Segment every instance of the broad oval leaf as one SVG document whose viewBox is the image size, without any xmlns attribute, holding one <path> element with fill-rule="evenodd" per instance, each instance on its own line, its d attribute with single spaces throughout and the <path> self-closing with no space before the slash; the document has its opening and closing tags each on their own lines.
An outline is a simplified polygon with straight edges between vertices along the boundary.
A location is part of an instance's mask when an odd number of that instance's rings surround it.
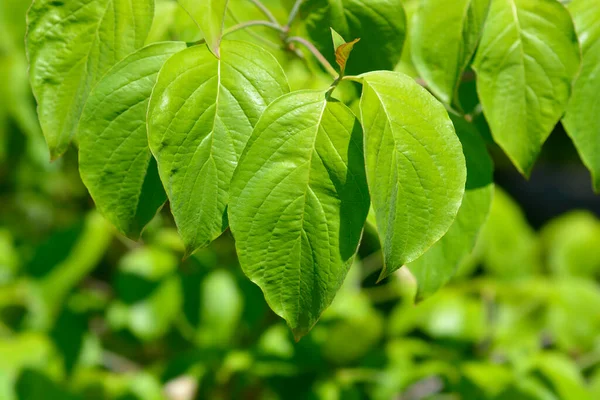
<svg viewBox="0 0 600 400">
<path fill-rule="evenodd" d="M 219 46 L 221 42 L 228 0 L 178 0 L 179 4 L 187 11 L 198 26 L 203 34 L 205 40 L 213 54 L 219 58 L 220 54 Z"/>
<path fill-rule="evenodd" d="M 149 103 L 148 116 L 148 131 L 150 148 L 158 163 L 160 176 L 169 199 L 172 212 L 188 253 L 208 244 L 222 233 L 227 226 L 226 208 L 229 200 L 229 184 L 238 160 L 253 129 L 264 109 L 274 100 L 289 90 L 284 72 L 271 54 L 250 43 L 231 41 L 224 41 L 221 46 L 221 58 L 217 59 L 204 45 L 191 47 L 171 57 L 161 69 Z"/>
<path fill-rule="evenodd" d="M 389 70 L 394 68 L 400 59 L 403 46 L 406 28 L 406 18 L 401 0 L 306 0 L 302 7 L 308 34 L 318 49 L 332 64 L 336 62 L 335 52 L 331 45 L 331 27 L 347 41 L 351 41 L 358 38 L 362 40 L 354 46 L 353 55 L 348 61 L 346 69 L 347 74 L 357 74 L 378 69 Z"/>
<path fill-rule="evenodd" d="M 600 102 L 594 101 L 600 93 L 600 1 L 575 0 L 567 6 L 574 20 L 576 30 L 580 41 L 582 53 L 582 63 L 581 70 L 573 88 L 573 92 L 563 123 L 567 132 L 572 139 L 584 163 L 591 172 L 595 191 L 600 193 Z"/>
<path fill-rule="evenodd" d="M 446 234 L 423 255 L 407 265 L 417 281 L 417 301 L 422 300 L 430 296 L 450 280 L 466 257 L 471 253 L 481 228 L 488 216 L 492 202 L 493 192 L 493 165 L 484 143 L 474 126 L 459 117 L 452 118 L 456 132 L 461 142 L 466 162 L 467 174 L 464 197 L 455 220 Z"/>
<path fill-rule="evenodd" d="M 326 307 L 330 305 L 354 258 L 369 207 L 369 198 L 365 175 L 362 145 L 362 130 L 354 114 L 341 102 L 327 99 L 324 91 L 298 91 L 282 97 L 268 107 L 256 127 L 240 161 L 232 182 L 229 215 L 241 266 L 247 276 L 261 288 L 270 307 L 287 321 L 297 340 L 310 330 Z"/>
<path fill-rule="evenodd" d="M 410 34 L 413 62 L 419 73 L 433 93 L 445 103 L 449 104 L 455 99 L 456 91 L 462 75 L 474 54 L 483 29 L 483 25 L 490 5 L 490 0 L 458 0 L 449 5 L 447 0 L 423 0 L 420 4 L 414 18 Z"/>
<path fill-rule="evenodd" d="M 573 23 L 569 14 L 562 4 L 555 0 L 492 0 L 481 41 L 473 66 L 477 74 L 477 89 L 485 115 L 495 140 L 506 153 L 520 172 L 528 177 L 543 144 L 565 111 L 571 92 L 571 85 L 579 67 L 580 54 Z"/>
<path fill-rule="evenodd" d="M 465 160 L 460 143 L 446 110 L 432 95 L 403 73 L 378 71 L 361 75 L 363 90 L 360 103 L 362 121 L 365 131 L 365 153 L 367 174 L 371 196 L 384 257 L 384 268 L 381 274 L 381 279 L 419 257 L 448 231 L 456 216 L 464 193 L 466 176 Z"/>
<path fill-rule="evenodd" d="M 143 228 L 154 216 L 167 199 L 159 178 L 156 163 L 152 157 L 148 147 L 146 120 L 148 102 L 160 68 L 171 55 L 186 48 L 185 43 L 165 42 L 148 46 L 134 53 L 113 67 L 100 81 L 91 93 L 83 111 L 79 127 L 79 163 L 81 177 L 100 212 L 117 227 L 120 232 L 133 238 L 139 237 Z"/>
<path fill-rule="evenodd" d="M 28 13 L 27 47 L 30 66 L 30 80 L 38 105 L 39 118 L 52 158 L 55 159 L 65 152 L 76 131 L 83 108 L 89 93 L 96 83 L 111 67 L 137 49 L 143 46 L 152 22 L 154 6 L 153 0 L 71 0 L 67 1 L 35 0 Z"/>
</svg>

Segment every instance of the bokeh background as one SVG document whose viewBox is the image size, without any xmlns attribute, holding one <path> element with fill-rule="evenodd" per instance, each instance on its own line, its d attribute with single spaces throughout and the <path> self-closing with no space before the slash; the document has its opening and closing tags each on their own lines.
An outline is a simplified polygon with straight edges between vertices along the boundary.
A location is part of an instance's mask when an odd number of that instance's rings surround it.
<svg viewBox="0 0 600 400">
<path fill-rule="evenodd" d="M 311 333 L 297 344 L 283 321 L 269 310 L 258 287 L 245 278 L 237 262 L 232 237 L 228 232 L 208 247 L 182 262 L 183 247 L 167 207 L 155 218 L 137 244 L 118 234 L 97 212 L 78 175 L 76 150 L 50 164 L 29 87 L 24 42 L 27 0 L 0 0 L 0 400 L 48 400 L 339 399 L 395 399 L 600 400 L 600 201 L 592 192 L 590 178 L 560 125 L 548 141 L 530 181 L 523 180 L 491 141 L 483 117 L 475 120 L 495 159 L 497 188 L 491 214 L 474 251 L 448 286 L 419 305 L 412 304 L 415 283 L 404 270 L 375 286 L 382 258 L 374 230 L 367 227 L 357 260 L 336 299 Z M 199 35 L 185 13 L 171 0 L 157 3 L 157 21 L 150 40 L 177 39 L 195 41 Z M 278 49 L 272 49 L 285 67 L 293 88 L 328 85 L 310 61 L 300 61 Z M 250 20 L 256 11 L 244 0 L 233 0 L 228 23 L 235 23 L 235 14 Z M 265 1 L 283 20 L 291 1 Z M 239 32 L 238 36 L 251 41 L 273 34 L 259 29 L 253 34 Z M 406 50 L 398 69 L 411 74 L 410 51 Z M 351 85 L 339 91 L 350 104 L 357 97 Z M 462 90 L 467 97 L 474 83 L 466 81 Z M 415 1 L 405 1 L 409 15 Z"/>
</svg>

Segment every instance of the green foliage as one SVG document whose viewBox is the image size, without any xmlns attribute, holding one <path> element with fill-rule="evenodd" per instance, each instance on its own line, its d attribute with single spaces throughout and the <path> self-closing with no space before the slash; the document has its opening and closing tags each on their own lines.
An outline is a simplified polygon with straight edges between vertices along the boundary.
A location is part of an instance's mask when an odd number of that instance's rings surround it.
<svg viewBox="0 0 600 400">
<path fill-rule="evenodd" d="M 143 228 L 153 217 L 167 199 L 159 179 L 156 164 L 149 151 L 145 119 L 149 98 L 155 83 L 158 72 L 166 60 L 173 54 L 186 48 L 183 43 L 170 43 L 164 42 L 146 47 L 130 55 L 110 70 L 96 86 L 90 95 L 84 109 L 79 127 L 79 135 L 80 173 L 98 208 L 123 234 L 133 237 L 139 237 Z"/>
<path fill-rule="evenodd" d="M 565 128 L 573 140 L 584 163 L 591 171 L 595 190 L 600 192 L 600 160 L 598 156 L 600 152 L 600 144 L 598 132 L 600 132 L 600 107 L 597 102 L 590 100 L 595 98 L 600 88 L 600 75 L 598 71 L 600 64 L 600 27 L 597 22 L 600 17 L 600 3 L 582 0 L 576 0 L 568 4 L 569 9 L 574 20 L 576 30 L 581 45 L 582 61 L 581 69 L 573 87 L 573 91 L 566 114 L 563 120 Z"/>
<path fill-rule="evenodd" d="M 261 114 L 269 103 L 288 91 L 286 78 L 276 61 L 270 54 L 251 44 L 225 41 L 221 48 L 221 59 L 216 59 L 203 45 L 191 47 L 176 54 L 166 62 L 160 73 L 150 101 L 148 112 L 148 135 L 151 149 L 157 161 L 161 178 L 170 201 L 171 208 L 188 253 L 208 244 L 222 233 L 228 226 L 226 211 L 229 198 L 229 186 L 235 167 L 249 137 Z"/>
<path fill-rule="evenodd" d="M 220 45 L 228 0 L 207 0 L 203 1 L 185 0 L 178 0 L 179 4 L 188 12 L 200 29 L 209 48 L 220 59 Z"/>
<path fill-rule="evenodd" d="M 493 196 L 492 161 L 485 150 L 485 146 L 477 131 L 472 124 L 455 117 L 453 120 L 456 132 L 461 142 L 466 162 L 467 176 L 464 196 L 456 218 L 446 234 L 419 258 L 407 265 L 417 281 L 417 299 L 428 297 L 434 293 L 453 276 L 460 265 L 466 261 L 474 246 L 481 227 L 486 219 L 491 205 Z"/>
<path fill-rule="evenodd" d="M 599 271 L 600 222 L 589 212 L 573 212 L 549 222 L 537 234 L 516 202 L 493 184 L 489 145 L 498 168 L 507 168 L 496 143 L 518 170 L 528 177 L 547 137 L 561 119 L 598 187 L 598 109 L 598 7 L 595 1 L 573 0 L 566 6 L 555 0 L 336 0 L 127 0 L 35 0 L 28 12 L 22 0 L 0 0 L 0 299 L 0 399 L 173 399 L 182 387 L 191 398 L 362 398 L 593 399 L 598 392 Z M 38 104 L 37 121 L 27 78 Z M 66 152 L 72 140 L 78 152 Z"/>
<path fill-rule="evenodd" d="M 271 308 L 286 320 L 297 339 L 306 334 L 332 300 L 342 283 L 356 252 L 369 206 L 369 198 L 365 175 L 361 127 L 351 110 L 337 100 L 327 99 L 325 91 L 298 91 L 279 98 L 267 108 L 256 127 L 244 151 L 232 182 L 230 212 L 232 231 L 235 237 L 240 262 L 247 276 L 261 287 Z"/>
<path fill-rule="evenodd" d="M 454 3 L 452 7 L 448 7 L 444 0 L 426 0 L 419 3 L 419 8 L 414 17 L 414 29 L 411 33 L 411 50 L 414 63 L 417 70 L 433 92 L 446 104 L 451 104 L 456 101 L 455 97 L 463 74 L 475 52 L 481 35 L 491 0 L 461 0 Z M 439 34 L 440 30 L 444 32 L 443 36 Z"/>
<path fill-rule="evenodd" d="M 388 72 L 372 72 L 360 76 L 363 82 L 363 92 L 360 105 L 362 121 L 365 127 L 365 150 L 367 175 L 379 233 L 384 253 L 385 266 L 381 274 L 382 279 L 421 255 L 445 234 L 456 217 L 465 189 L 466 169 L 460 143 L 454 131 L 452 123 L 443 107 L 428 93 L 411 79 L 400 73 Z M 422 110 L 428 110 L 424 116 Z"/>
<path fill-rule="evenodd" d="M 226 0 L 198 2 L 179 0 L 184 19 L 178 18 L 178 5 L 158 2 L 162 14 L 153 19 L 154 3 L 147 0 L 125 4 L 101 1 L 66 4 L 38 0 L 29 11 L 27 40 L 32 85 L 38 99 L 41 122 L 53 159 L 63 153 L 76 132 L 79 145 L 81 175 L 98 208 L 123 233 L 136 240 L 167 198 L 188 255 L 211 243 L 227 229 L 231 217 L 242 269 L 263 289 L 268 303 L 286 320 L 298 337 L 306 334 L 335 296 L 357 250 L 369 198 L 385 261 L 381 280 L 408 264 L 417 280 L 417 298 L 426 298 L 447 282 L 469 255 L 491 202 L 491 162 L 474 126 L 468 124 L 482 108 L 493 136 L 522 173 L 529 174 L 544 141 L 567 108 L 573 81 L 580 64 L 577 34 L 567 9 L 553 0 L 468 0 L 449 8 L 434 0 L 406 5 L 412 17 L 408 20 L 401 1 L 297 1 L 285 8 L 288 22 L 282 26 L 267 4 L 252 0 L 254 11 L 267 19 L 240 21 Z M 289 91 L 286 75 L 290 54 L 299 54 L 298 46 L 305 47 L 334 79 L 318 101 L 303 92 L 276 100 Z M 288 52 L 271 54 L 253 43 L 223 39 L 245 28 L 274 29 L 281 44 L 273 44 L 272 37 L 255 34 L 244 37 Z M 572 4 L 585 55 L 596 37 L 586 21 L 595 9 Z M 419 73 L 424 83 L 443 103 L 402 73 L 373 70 L 394 68 L 400 61 L 407 31 L 411 42 L 399 69 Z M 195 43 L 161 42 L 140 49 L 148 41 L 195 36 Z M 462 84 L 471 66 L 477 73 L 477 91 Z M 360 121 L 341 105 L 342 101 L 360 110 Z M 341 81 L 353 81 L 363 84 L 360 94 Z M 500 270 L 492 249 L 486 262 Z M 491 243 L 502 242 L 497 231 L 486 236 Z M 62 22 L 50 32 L 49 24 L 58 17 Z M 306 32 L 313 42 L 292 34 Z M 190 21 L 200 30 L 189 35 Z M 360 179 L 365 169 L 369 188 Z M 446 109 L 458 114 L 451 122 Z M 355 150 L 364 142 L 364 156 Z M 340 74 L 330 65 L 335 59 Z M 298 31 L 297 16 L 304 22 Z M 332 100 L 337 89 L 339 102 Z"/>
<path fill-rule="evenodd" d="M 330 27 L 340 34 L 346 41 L 351 41 L 357 38 L 361 38 L 361 45 L 356 47 L 352 58 L 348 61 L 347 72 L 352 75 L 380 69 L 385 70 L 392 70 L 399 60 L 402 50 L 406 28 L 405 15 L 402 0 L 373 0 L 369 1 L 355 0 L 305 0 L 302 6 L 303 15 L 306 22 L 306 31 L 317 47 L 331 62 L 335 62 L 334 50 L 331 46 L 331 38 Z"/>
<path fill-rule="evenodd" d="M 565 111 L 570 97 L 572 83 L 579 70 L 580 52 L 572 19 L 565 7 L 555 0 L 492 0 L 478 51 L 473 66 L 477 74 L 477 88 L 483 109 L 495 140 L 505 151 L 516 167 L 526 176 L 530 174 L 543 144 Z"/>
<path fill-rule="evenodd" d="M 81 113 L 91 89 L 111 67 L 137 49 L 144 45 L 153 17 L 154 5 L 152 0 L 79 0 L 66 2 L 47 0 L 35 0 L 28 12 L 27 48 L 29 57 L 31 84 L 38 103 L 38 114 L 53 160 L 63 154 L 77 131 L 77 127 Z"/>
</svg>

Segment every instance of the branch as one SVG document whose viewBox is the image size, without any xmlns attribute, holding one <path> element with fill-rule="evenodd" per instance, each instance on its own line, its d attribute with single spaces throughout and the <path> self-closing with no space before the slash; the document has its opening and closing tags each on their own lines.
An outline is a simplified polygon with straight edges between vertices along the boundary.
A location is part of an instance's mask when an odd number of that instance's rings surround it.
<svg viewBox="0 0 600 400">
<path fill-rule="evenodd" d="M 278 50 L 281 49 L 281 45 L 279 45 L 265 38 L 250 30 L 249 29 L 248 34 L 251 36 L 265 44 L 273 48 Z M 240 24 L 241 22 L 233 13 L 228 7 L 227 12 L 228 12 L 230 16 L 236 24 Z"/>
<path fill-rule="evenodd" d="M 274 16 L 264 4 L 262 4 L 260 0 L 249 0 L 271 21 L 272 22 L 278 24 L 278 22 Z"/>
<path fill-rule="evenodd" d="M 307 48 L 317 59 L 326 70 L 334 79 L 338 79 L 339 75 L 337 72 L 327 60 L 312 43 L 301 37 L 296 36 L 292 36 L 287 39 L 287 43 L 295 42 L 301 44 Z"/>
<path fill-rule="evenodd" d="M 296 1 L 290 13 L 287 24 L 284 28 L 288 32 L 297 15 L 299 11 L 300 7 L 303 2 L 303 0 L 296 0 Z"/>
<path fill-rule="evenodd" d="M 223 37 L 239 30 L 240 30 L 255 26 L 264 26 L 269 27 L 283 33 L 284 32 L 283 28 L 279 25 L 268 21 L 256 20 L 254 21 L 249 21 L 235 25 L 231 27 L 224 31 Z"/>
</svg>

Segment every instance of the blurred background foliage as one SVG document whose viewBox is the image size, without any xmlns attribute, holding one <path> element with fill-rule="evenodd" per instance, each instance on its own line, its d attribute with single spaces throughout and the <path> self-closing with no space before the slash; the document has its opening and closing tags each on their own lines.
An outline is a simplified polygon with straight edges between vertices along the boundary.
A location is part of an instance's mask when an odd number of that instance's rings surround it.
<svg viewBox="0 0 600 400">
<path fill-rule="evenodd" d="M 284 323 L 269 310 L 259 289 L 242 275 L 229 233 L 182 262 L 183 248 L 167 209 L 149 225 L 139 244 L 122 237 L 97 213 L 79 178 L 75 151 L 50 164 L 27 81 L 27 64 L 23 43 L 27 1 L 0 0 L 0 400 L 82 399 L 107 400 L 270 399 L 396 399 L 591 400 L 600 398 L 600 222 L 596 216 L 600 202 L 592 194 L 588 177 L 560 125 L 552 135 L 530 182 L 525 183 L 493 144 L 489 143 L 496 165 L 497 186 L 491 214 L 472 256 L 462 264 L 454 281 L 430 299 L 414 306 L 415 281 L 405 269 L 375 286 L 382 258 L 374 231 L 367 226 L 358 258 L 336 299 L 311 333 L 296 344 Z M 170 39 L 198 40 L 196 28 L 173 0 L 159 1 L 151 41 Z M 271 47 L 284 66 L 294 89 L 329 85 L 314 63 Z M 228 23 L 260 17 L 249 1 L 233 0 Z M 240 38 L 266 44 L 273 32 L 257 30 L 235 34 Z M 284 19 L 292 1 L 267 1 L 278 18 Z M 397 69 L 415 76 L 406 45 Z M 350 83 L 338 95 L 352 106 L 358 92 Z M 473 98 L 474 82 L 464 82 L 460 95 Z M 476 112 L 474 122 L 487 139 L 485 122 Z M 405 2 L 409 20 L 415 1 Z"/>
</svg>

